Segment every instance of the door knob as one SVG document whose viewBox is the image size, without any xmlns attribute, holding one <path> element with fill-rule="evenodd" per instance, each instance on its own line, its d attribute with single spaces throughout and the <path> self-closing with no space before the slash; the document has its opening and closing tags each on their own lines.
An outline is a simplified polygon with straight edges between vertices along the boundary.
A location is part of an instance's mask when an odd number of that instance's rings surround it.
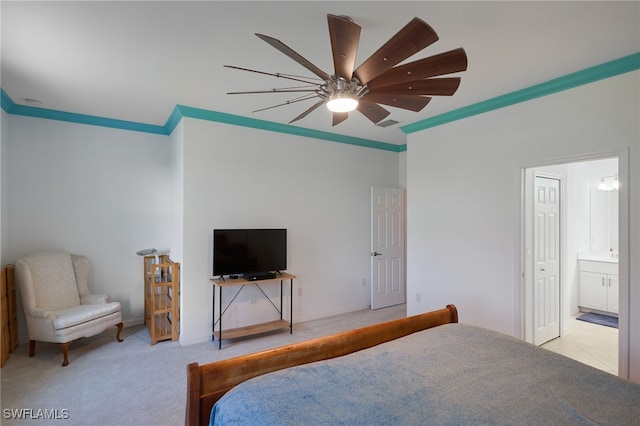
<svg viewBox="0 0 640 426">
<path fill-rule="evenodd" d="M 541 272 L 545 272 L 545 269 L 544 268 L 540 268 L 540 269 Z"/>
<path fill-rule="evenodd" d="M 375 251 L 373 252 L 373 256 L 378 256 L 383 254 L 381 253 L 379 253 Z"/>
</svg>

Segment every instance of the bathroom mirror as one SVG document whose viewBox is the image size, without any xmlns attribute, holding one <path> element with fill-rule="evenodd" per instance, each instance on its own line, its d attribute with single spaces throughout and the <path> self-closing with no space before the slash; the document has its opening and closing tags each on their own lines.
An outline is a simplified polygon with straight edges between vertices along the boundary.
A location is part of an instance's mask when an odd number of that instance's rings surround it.
<svg viewBox="0 0 640 426">
<path fill-rule="evenodd" d="M 604 191 L 596 189 L 591 189 L 590 198 L 590 250 L 594 251 L 596 250 L 601 251 L 618 250 L 618 191 Z"/>
</svg>

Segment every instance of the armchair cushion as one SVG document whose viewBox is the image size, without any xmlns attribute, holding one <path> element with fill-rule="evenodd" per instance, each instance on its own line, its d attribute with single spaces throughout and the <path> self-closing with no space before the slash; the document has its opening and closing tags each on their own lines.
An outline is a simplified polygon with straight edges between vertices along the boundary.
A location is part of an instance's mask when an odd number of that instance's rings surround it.
<svg viewBox="0 0 640 426">
<path fill-rule="evenodd" d="M 54 330 L 58 330 L 70 327 L 87 322 L 94 319 L 120 312 L 120 305 L 117 301 L 112 303 L 87 305 L 80 305 L 61 310 L 55 311 L 55 318 L 52 322 Z"/>
<path fill-rule="evenodd" d="M 80 304 L 80 298 L 74 269 L 70 254 L 62 252 L 41 252 L 27 256 L 24 260 L 30 273 L 31 277 L 35 308 L 53 311 L 69 308 Z"/>
<path fill-rule="evenodd" d="M 85 305 L 98 304 L 102 304 L 107 303 L 108 297 L 107 295 L 99 294 L 86 294 L 84 295 L 80 294 L 81 304 Z"/>
</svg>

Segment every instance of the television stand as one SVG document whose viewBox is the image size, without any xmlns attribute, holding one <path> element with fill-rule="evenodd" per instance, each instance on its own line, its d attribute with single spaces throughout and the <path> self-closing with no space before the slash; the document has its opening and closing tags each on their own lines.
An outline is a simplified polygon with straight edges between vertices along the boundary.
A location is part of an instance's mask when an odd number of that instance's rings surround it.
<svg viewBox="0 0 640 426">
<path fill-rule="evenodd" d="M 212 340 L 218 339 L 218 347 L 221 349 L 223 339 L 233 339 L 267 332 L 282 329 L 288 327 L 291 335 L 293 330 L 293 281 L 297 276 L 284 272 L 277 274 L 272 274 L 271 278 L 259 279 L 247 279 L 244 277 L 223 279 L 223 277 L 210 279 L 214 286 L 212 300 L 212 316 L 213 320 L 212 331 Z M 222 325 L 223 315 L 239 294 L 246 285 L 255 285 L 263 294 L 271 304 L 278 314 L 280 318 L 275 320 L 232 329 L 223 329 Z M 279 309 L 276 305 L 266 294 L 259 285 L 279 281 L 280 281 L 280 298 Z M 283 306 L 284 294 L 283 289 L 285 280 L 289 280 L 290 298 L 290 315 L 288 321 L 283 318 Z M 223 307 L 222 296 L 223 287 L 235 287 L 239 287 L 231 300 L 227 305 Z M 218 314 L 216 317 L 216 290 L 218 290 Z"/>
</svg>

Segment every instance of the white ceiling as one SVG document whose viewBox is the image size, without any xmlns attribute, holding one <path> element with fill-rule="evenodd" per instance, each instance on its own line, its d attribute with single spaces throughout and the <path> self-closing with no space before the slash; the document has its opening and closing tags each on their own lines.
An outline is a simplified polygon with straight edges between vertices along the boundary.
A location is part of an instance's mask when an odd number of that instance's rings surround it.
<svg viewBox="0 0 640 426">
<path fill-rule="evenodd" d="M 246 1 L 156 2 L 21 2 L 2 1 L 1 86 L 16 104 L 25 104 L 25 98 L 42 101 L 37 107 L 163 126 L 177 104 L 286 124 L 315 101 L 308 101 L 255 113 L 251 111 L 285 101 L 290 98 L 274 94 L 226 96 L 227 91 L 271 89 L 291 85 L 276 78 L 224 68 L 223 63 L 266 71 L 311 76 L 305 69 L 255 36 L 255 32 L 275 37 L 330 74 L 333 70 L 326 18 L 327 13 L 350 16 L 362 29 L 357 66 L 416 15 L 431 25 L 441 39 L 407 61 L 411 61 L 459 47 L 466 49 L 469 66 L 454 97 L 436 97 L 419 113 L 390 108 L 390 118 L 406 125 L 640 51 L 640 2 L 541 2 L 321 1 L 250 2 Z M 405 136 L 397 126 L 379 128 L 355 111 L 346 121 L 332 128 L 330 113 L 321 107 L 294 125 L 395 144 L 405 144 Z"/>
</svg>

